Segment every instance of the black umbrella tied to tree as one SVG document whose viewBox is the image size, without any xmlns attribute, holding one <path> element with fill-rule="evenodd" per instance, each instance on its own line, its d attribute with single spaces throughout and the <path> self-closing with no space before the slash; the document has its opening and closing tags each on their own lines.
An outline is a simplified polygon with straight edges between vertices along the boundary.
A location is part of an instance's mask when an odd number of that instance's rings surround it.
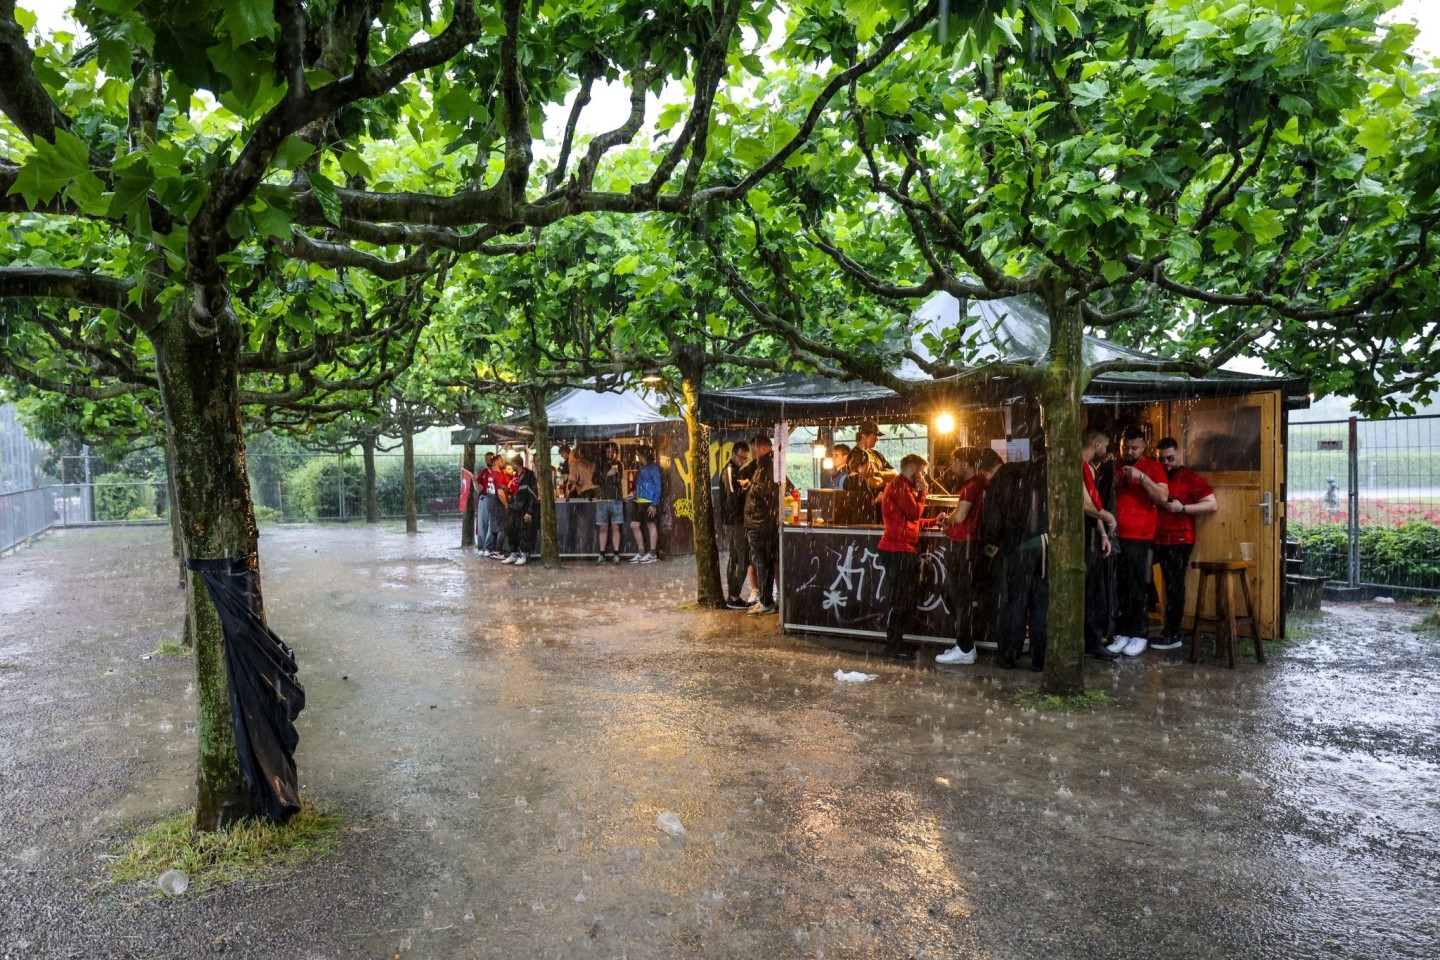
<svg viewBox="0 0 1440 960">
<path fill-rule="evenodd" d="M 224 635 L 229 697 L 240 768 L 267 821 L 283 824 L 301 809 L 294 753 L 299 737 L 293 723 L 305 706 L 305 691 L 296 678 L 298 670 L 292 650 L 267 626 L 260 613 L 256 577 L 246 557 L 191 560 L 186 565 L 203 576 L 219 615 Z"/>
</svg>

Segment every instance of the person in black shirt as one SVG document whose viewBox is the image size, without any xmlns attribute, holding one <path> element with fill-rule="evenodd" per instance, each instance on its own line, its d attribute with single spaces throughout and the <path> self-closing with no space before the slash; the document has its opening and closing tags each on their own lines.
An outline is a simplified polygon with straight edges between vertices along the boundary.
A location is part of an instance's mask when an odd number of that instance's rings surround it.
<svg viewBox="0 0 1440 960">
<path fill-rule="evenodd" d="M 731 455 L 720 472 L 719 480 L 720 490 L 717 517 L 721 530 L 721 538 L 728 555 L 726 577 L 727 596 L 725 605 L 732 609 L 748 609 L 742 593 L 747 577 L 750 555 L 744 519 L 746 495 L 745 484 L 740 481 L 749 460 L 749 444 L 743 440 L 734 444 Z"/>
<path fill-rule="evenodd" d="M 530 551 L 533 547 L 539 519 L 538 477 L 534 471 L 517 457 L 516 464 L 518 475 L 516 485 L 509 507 L 508 534 L 511 552 L 503 562 L 518 565 L 527 565 Z"/>
<path fill-rule="evenodd" d="M 624 473 L 618 444 L 612 442 L 605 446 L 602 458 L 595 466 L 594 479 L 598 489 L 596 496 L 596 522 L 598 538 L 598 563 L 605 563 L 608 544 L 613 539 L 613 551 L 608 562 L 619 563 L 622 543 L 621 534 L 624 517 L 622 504 Z"/>
<path fill-rule="evenodd" d="M 775 614 L 778 610 L 774 594 L 774 576 L 778 556 L 779 486 L 774 476 L 773 448 L 769 436 L 763 434 L 755 436 L 751 444 L 755 459 L 746 489 L 743 518 L 757 583 L 758 599 L 746 612 L 752 616 Z"/>
</svg>

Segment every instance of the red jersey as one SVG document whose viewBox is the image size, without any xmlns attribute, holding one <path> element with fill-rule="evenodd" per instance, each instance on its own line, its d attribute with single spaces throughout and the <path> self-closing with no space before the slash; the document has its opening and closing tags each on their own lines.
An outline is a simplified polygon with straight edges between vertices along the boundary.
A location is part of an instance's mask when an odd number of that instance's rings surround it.
<svg viewBox="0 0 1440 960">
<path fill-rule="evenodd" d="M 980 527 L 983 496 L 988 480 L 984 473 L 977 473 L 973 478 L 965 483 L 957 494 L 959 502 L 968 502 L 971 506 L 963 522 L 948 526 L 945 532 L 948 538 L 957 542 L 971 542 L 980 540 Z"/>
<path fill-rule="evenodd" d="M 884 532 L 877 548 L 883 552 L 896 552 L 915 553 L 918 540 L 926 496 L 919 493 L 911 482 L 902 475 L 892 480 L 884 491 L 881 503 Z"/>
<path fill-rule="evenodd" d="M 1198 502 L 1213 494 L 1212 488 L 1202 476 L 1188 467 L 1180 466 L 1168 475 L 1169 497 L 1187 506 Z M 1159 511 L 1153 542 L 1163 545 L 1182 545 L 1195 543 L 1195 519 L 1193 515 L 1169 513 L 1163 509 Z"/>
<path fill-rule="evenodd" d="M 1121 473 L 1127 465 L 1123 463 L 1117 464 L 1116 495 L 1116 514 L 1119 538 L 1149 541 L 1154 539 L 1159 508 L 1150 497 L 1141 481 L 1129 479 Z M 1168 483 L 1164 468 L 1154 458 L 1144 457 L 1132 465 L 1158 485 Z"/>
<path fill-rule="evenodd" d="M 1094 469 L 1092 464 L 1084 461 L 1083 466 L 1084 485 L 1096 510 L 1104 510 L 1104 504 L 1097 487 Z"/>
</svg>

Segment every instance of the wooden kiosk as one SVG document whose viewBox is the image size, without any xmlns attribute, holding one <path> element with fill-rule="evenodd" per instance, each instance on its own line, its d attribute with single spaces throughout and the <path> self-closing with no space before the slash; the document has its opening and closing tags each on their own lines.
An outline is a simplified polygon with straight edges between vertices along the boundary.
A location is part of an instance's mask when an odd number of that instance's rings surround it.
<svg viewBox="0 0 1440 960">
<path fill-rule="evenodd" d="M 1198 523 L 1194 560 L 1240 560 L 1240 543 L 1252 544 L 1253 567 L 1248 571 L 1260 633 L 1269 639 L 1283 636 L 1285 451 L 1288 411 L 1309 404 L 1303 381 L 1222 371 L 1205 378 L 1149 373 L 1108 374 L 1091 381 L 1084 398 L 1088 423 L 1117 433 L 1132 424 L 1144 428 L 1152 442 L 1168 435 L 1178 439 L 1186 464 L 1204 475 L 1215 491 L 1221 508 Z M 956 390 L 922 410 L 887 388 L 814 376 L 790 375 L 702 395 L 701 416 L 712 427 L 772 431 L 776 439 L 776 470 L 783 475 L 789 435 L 797 425 L 816 425 L 847 444 L 861 420 L 926 425 L 930 461 L 938 466 L 958 444 L 993 447 L 1005 459 L 1027 457 L 1019 424 L 1039 424 L 1037 405 L 1022 383 L 997 376 Z M 818 506 L 826 498 L 817 492 L 797 523 L 776 516 L 781 529 L 778 596 L 784 630 L 882 639 L 890 599 L 877 548 L 881 533 L 878 524 L 835 524 Z M 923 336 L 957 324 L 962 306 L 983 331 L 976 364 L 1043 357 L 1049 342 L 1048 318 L 1033 304 L 1017 299 L 963 303 L 942 292 L 925 303 L 915 315 L 921 323 L 911 349 L 928 357 Z M 950 643 L 955 634 L 954 615 L 944 583 L 946 538 L 938 532 L 923 533 L 920 545 L 925 583 L 910 640 Z M 1089 336 L 1084 349 L 1090 364 L 1116 358 L 1156 359 Z M 898 376 L 919 381 L 928 378 L 908 359 L 895 370 Z M 1193 608 L 1199 573 L 1191 569 L 1187 594 Z M 955 425 L 950 434 L 938 435 L 933 425 L 948 420 Z M 882 439 L 878 449 L 898 464 Z"/>
</svg>

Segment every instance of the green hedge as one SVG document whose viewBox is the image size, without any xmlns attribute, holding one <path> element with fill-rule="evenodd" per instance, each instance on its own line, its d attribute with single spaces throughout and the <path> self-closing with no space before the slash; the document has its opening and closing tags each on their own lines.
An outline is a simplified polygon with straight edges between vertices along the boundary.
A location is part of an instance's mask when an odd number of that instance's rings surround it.
<svg viewBox="0 0 1440 960">
<path fill-rule="evenodd" d="M 155 486 L 148 478 L 136 476 L 128 473 L 116 472 L 101 475 L 94 481 L 95 517 L 100 521 L 119 521 L 136 519 L 137 512 L 144 511 L 142 518 L 149 519 L 155 516 L 156 496 Z"/>
<path fill-rule="evenodd" d="M 331 458 L 312 460 L 287 474 L 284 482 L 285 510 L 287 517 L 309 520 L 338 518 L 340 514 L 339 485 L 341 481 L 342 462 L 346 518 L 364 518 L 364 471 L 361 462 L 349 459 L 341 461 Z"/>
<path fill-rule="evenodd" d="M 431 497 L 453 498 L 458 496 L 460 485 L 459 466 L 454 458 L 435 459 L 417 457 L 414 466 L 416 512 L 423 516 L 426 512 L 426 503 Z M 376 491 L 381 516 L 395 517 L 404 515 L 404 484 L 403 459 L 393 458 L 384 463 L 377 472 Z"/>
<path fill-rule="evenodd" d="M 1359 554 L 1361 579 L 1366 582 L 1395 586 L 1431 589 L 1440 588 L 1440 525 L 1421 521 L 1413 521 L 1394 527 L 1363 527 L 1359 535 Z M 1306 573 L 1344 581 L 1348 575 L 1348 538 L 1346 525 L 1337 523 L 1323 523 L 1306 526 L 1291 526 L 1290 536 L 1302 544 Z"/>
</svg>

